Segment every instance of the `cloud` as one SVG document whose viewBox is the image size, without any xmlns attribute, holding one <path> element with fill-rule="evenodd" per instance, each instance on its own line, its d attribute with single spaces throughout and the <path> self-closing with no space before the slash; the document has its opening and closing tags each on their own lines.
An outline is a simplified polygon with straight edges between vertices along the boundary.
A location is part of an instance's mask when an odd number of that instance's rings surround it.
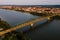
<svg viewBox="0 0 60 40">
<path fill-rule="evenodd" d="M 7 4 L 18 5 L 44 5 L 49 4 L 47 5 L 52 4 L 60 4 L 60 0 L 0 0 L 0 4 Z"/>
</svg>

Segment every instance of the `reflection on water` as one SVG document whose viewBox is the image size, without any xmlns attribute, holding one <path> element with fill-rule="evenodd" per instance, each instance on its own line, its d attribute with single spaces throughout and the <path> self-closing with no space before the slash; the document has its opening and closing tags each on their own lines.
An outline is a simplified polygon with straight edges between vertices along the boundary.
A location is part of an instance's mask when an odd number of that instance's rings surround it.
<svg viewBox="0 0 60 40">
<path fill-rule="evenodd" d="M 33 40 L 39 40 L 37 39 L 42 40 L 49 40 L 60 39 L 60 20 L 56 20 L 56 19 L 51 22 L 46 24 L 41 27 L 36 26 L 39 27 L 31 31 L 26 32 L 26 34 L 25 34 L 27 37 L 32 39 Z M 40 26 L 40 25 L 39 24 L 39 26 Z"/>
<path fill-rule="evenodd" d="M 22 23 L 29 20 L 39 17 L 40 16 L 36 16 L 29 14 L 19 12 L 8 10 L 6 10 L 0 9 L 0 18 L 2 18 L 2 20 L 6 21 L 12 26 L 14 26 Z"/>
</svg>

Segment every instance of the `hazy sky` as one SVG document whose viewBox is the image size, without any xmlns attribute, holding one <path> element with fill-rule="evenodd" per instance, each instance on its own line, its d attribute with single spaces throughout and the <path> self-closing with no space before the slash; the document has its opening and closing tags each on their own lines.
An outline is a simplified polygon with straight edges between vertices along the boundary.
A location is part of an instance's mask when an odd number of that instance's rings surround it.
<svg viewBox="0 0 60 40">
<path fill-rule="evenodd" d="M 48 4 L 53 5 L 55 4 L 60 5 L 60 0 L 0 0 L 0 5 L 8 5 L 6 4 L 11 5 L 50 5 Z"/>
</svg>

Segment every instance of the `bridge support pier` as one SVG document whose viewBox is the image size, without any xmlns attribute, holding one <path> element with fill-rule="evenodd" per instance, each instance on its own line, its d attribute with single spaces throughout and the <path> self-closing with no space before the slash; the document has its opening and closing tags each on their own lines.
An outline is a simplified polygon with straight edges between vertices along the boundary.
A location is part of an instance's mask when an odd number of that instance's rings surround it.
<svg viewBox="0 0 60 40">
<path fill-rule="evenodd" d="M 52 21 L 51 20 L 51 17 L 48 17 L 48 22 Z"/>
<path fill-rule="evenodd" d="M 33 25 L 35 24 L 31 23 L 30 24 L 30 29 L 33 29 Z"/>
</svg>

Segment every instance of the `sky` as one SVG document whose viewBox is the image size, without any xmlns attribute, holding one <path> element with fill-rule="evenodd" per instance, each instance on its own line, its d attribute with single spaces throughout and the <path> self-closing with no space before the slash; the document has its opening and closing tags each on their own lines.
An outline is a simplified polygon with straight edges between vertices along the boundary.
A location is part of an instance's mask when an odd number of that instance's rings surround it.
<svg viewBox="0 0 60 40">
<path fill-rule="evenodd" d="M 0 5 L 60 5 L 60 0 L 0 0 Z"/>
</svg>

